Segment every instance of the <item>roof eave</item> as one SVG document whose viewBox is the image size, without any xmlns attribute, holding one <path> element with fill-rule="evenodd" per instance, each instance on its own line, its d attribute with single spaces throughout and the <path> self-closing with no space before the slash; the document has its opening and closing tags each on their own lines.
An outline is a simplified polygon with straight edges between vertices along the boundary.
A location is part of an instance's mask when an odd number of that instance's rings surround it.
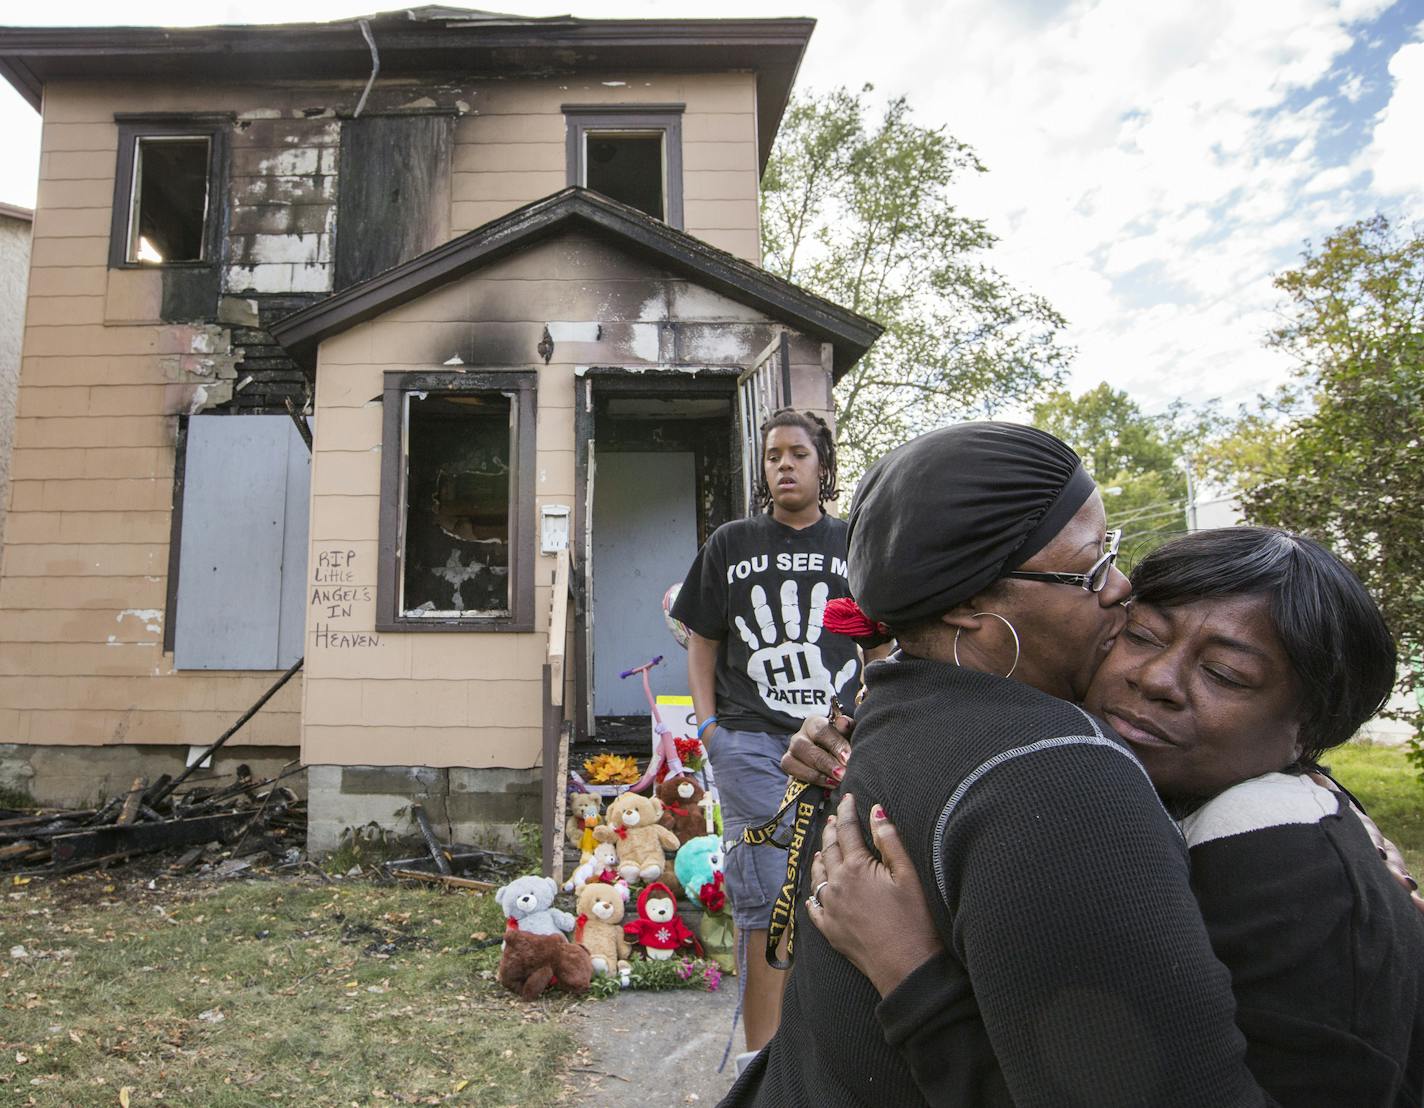
<svg viewBox="0 0 1424 1108">
<path fill-rule="evenodd" d="M 615 236 L 624 245 L 692 278 L 707 287 L 778 318 L 791 320 L 800 330 L 832 343 L 835 351 L 833 377 L 836 381 L 858 361 L 884 330 L 878 324 L 626 206 L 580 188 L 569 188 L 526 206 L 283 319 L 269 328 L 273 336 L 308 372 L 315 369 L 318 348 L 323 341 L 511 253 L 535 243 L 576 222 Z"/>
<path fill-rule="evenodd" d="M 388 14 L 371 18 L 371 29 L 381 53 L 383 76 L 455 72 L 467 67 L 482 72 L 566 71 L 601 64 L 656 70 L 743 69 L 757 73 L 759 161 L 763 170 L 815 21 L 807 18 L 719 20 L 536 20 L 515 23 L 459 20 L 413 21 Z M 31 28 L 0 26 L 0 72 L 38 112 L 46 80 L 171 76 L 222 78 L 230 71 L 272 79 L 290 67 L 296 76 L 363 79 L 370 71 L 370 55 L 356 19 L 337 22 L 188 28 L 134 27 Z"/>
</svg>

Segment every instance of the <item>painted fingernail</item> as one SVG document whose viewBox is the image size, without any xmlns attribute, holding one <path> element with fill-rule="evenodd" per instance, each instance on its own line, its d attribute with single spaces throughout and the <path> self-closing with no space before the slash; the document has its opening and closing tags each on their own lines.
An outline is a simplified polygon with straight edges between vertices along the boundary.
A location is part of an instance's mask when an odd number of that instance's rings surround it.
<svg viewBox="0 0 1424 1108">
<path fill-rule="evenodd" d="M 883 821 L 888 818 L 885 811 L 881 805 L 877 804 L 872 807 L 872 818 L 878 821 Z"/>
<path fill-rule="evenodd" d="M 845 771 L 844 767 L 838 767 L 831 771 L 830 776 L 833 779 L 838 782 L 843 779 Z"/>
</svg>

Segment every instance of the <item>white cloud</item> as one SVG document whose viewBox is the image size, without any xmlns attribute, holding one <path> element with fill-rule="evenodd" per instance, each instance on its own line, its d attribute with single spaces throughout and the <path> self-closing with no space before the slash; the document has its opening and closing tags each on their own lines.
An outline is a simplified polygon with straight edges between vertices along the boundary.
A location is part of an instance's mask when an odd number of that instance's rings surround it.
<svg viewBox="0 0 1424 1108">
<path fill-rule="evenodd" d="M 1373 183 L 1376 190 L 1386 195 L 1401 196 L 1424 194 L 1424 158 L 1421 154 L 1421 138 L 1424 134 L 1424 42 L 1415 42 L 1402 46 L 1390 60 L 1389 69 L 1393 82 L 1392 96 L 1378 116 L 1366 161 L 1373 170 Z"/>
</svg>

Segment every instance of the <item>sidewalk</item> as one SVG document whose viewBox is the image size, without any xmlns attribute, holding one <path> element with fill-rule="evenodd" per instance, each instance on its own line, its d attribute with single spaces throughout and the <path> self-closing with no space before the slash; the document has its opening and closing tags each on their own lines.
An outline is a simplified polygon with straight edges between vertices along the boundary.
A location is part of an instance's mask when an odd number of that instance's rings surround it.
<svg viewBox="0 0 1424 1108">
<path fill-rule="evenodd" d="M 738 1024 L 733 1050 L 722 1073 L 716 1072 L 730 1035 L 738 994 L 738 978 L 727 975 L 717 992 L 627 990 L 609 1001 L 583 1003 L 570 1017 L 570 1026 L 588 1052 L 573 1077 L 587 1080 L 586 1088 L 568 1101 L 583 1106 L 621 1106 L 634 1103 L 650 1108 L 689 1104 L 715 1106 L 733 1083 L 735 1054 L 743 1048 L 742 1028 Z"/>
</svg>

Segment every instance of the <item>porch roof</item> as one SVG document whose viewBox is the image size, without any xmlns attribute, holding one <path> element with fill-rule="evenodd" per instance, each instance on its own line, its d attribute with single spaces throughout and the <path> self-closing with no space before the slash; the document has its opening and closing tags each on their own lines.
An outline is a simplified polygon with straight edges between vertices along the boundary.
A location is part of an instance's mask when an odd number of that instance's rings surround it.
<svg viewBox="0 0 1424 1108">
<path fill-rule="evenodd" d="M 884 329 L 878 324 L 633 208 L 586 189 L 571 187 L 523 207 L 329 297 L 270 326 L 271 333 L 304 368 L 314 371 L 319 343 L 492 262 L 576 225 L 610 238 L 629 251 L 834 346 L 833 377 L 837 380 L 863 356 Z"/>
</svg>

